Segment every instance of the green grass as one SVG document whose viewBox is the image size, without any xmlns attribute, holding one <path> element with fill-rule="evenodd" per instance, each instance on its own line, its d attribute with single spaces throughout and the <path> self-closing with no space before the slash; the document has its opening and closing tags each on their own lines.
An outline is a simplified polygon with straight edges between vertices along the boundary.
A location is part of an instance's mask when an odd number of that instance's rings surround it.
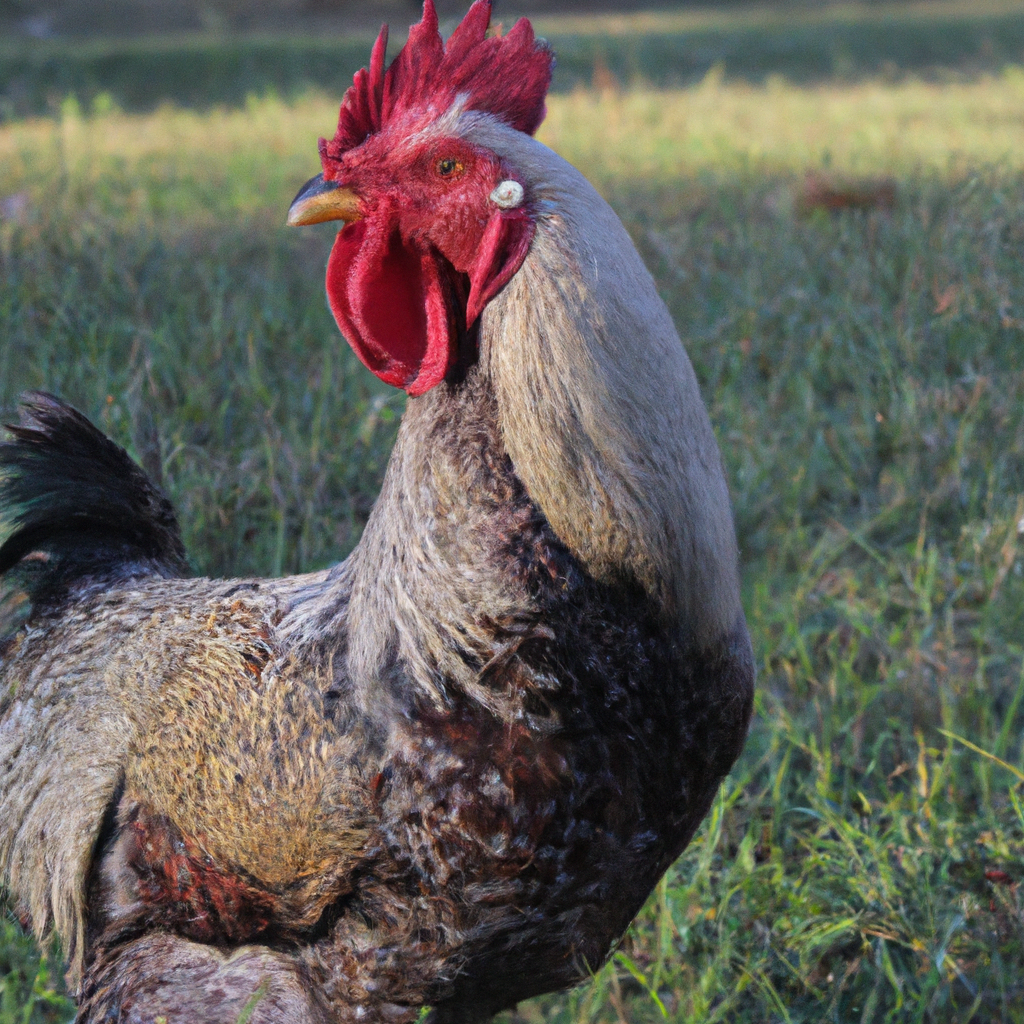
<svg viewBox="0 0 1024 1024">
<path fill-rule="evenodd" d="M 657 890 L 611 964 L 576 992 L 523 1004 L 519 1022 L 1024 1021 L 1024 383 L 1020 355 L 1024 341 L 1024 73 L 1013 71 L 976 81 L 731 85 L 717 76 L 676 92 L 574 93 L 553 98 L 544 138 L 583 167 L 612 199 L 657 278 L 700 376 L 733 489 L 744 566 L 745 600 L 760 669 L 757 715 L 747 748 L 698 838 Z M 332 231 L 280 227 L 288 199 L 316 166 L 314 136 L 331 131 L 335 103 L 312 95 L 296 104 L 265 98 L 236 111 L 78 114 L 70 104 L 59 119 L 14 122 L 0 130 L 0 406 L 11 415 L 18 391 L 43 386 L 69 397 L 162 476 L 180 512 L 197 570 L 218 574 L 303 571 L 341 557 L 356 540 L 377 489 L 403 401 L 356 364 L 326 311 L 321 278 Z M 10 922 L 0 934 L 1 1022 L 65 1020 L 51 959 L 38 972 L 30 945 Z M 892 176 L 895 206 L 829 215 L 806 204 L 806 174 Z"/>
</svg>

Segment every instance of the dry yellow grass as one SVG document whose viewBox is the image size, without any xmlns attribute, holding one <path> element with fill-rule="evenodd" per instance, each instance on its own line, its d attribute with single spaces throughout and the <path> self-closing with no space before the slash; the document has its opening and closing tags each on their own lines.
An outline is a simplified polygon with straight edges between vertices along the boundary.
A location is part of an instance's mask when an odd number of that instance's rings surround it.
<svg viewBox="0 0 1024 1024">
<path fill-rule="evenodd" d="M 1010 169 L 1024 167 L 1024 69 L 1010 68 L 1000 75 L 971 82 L 886 84 L 878 82 L 800 88 L 777 80 L 762 88 L 724 82 L 713 74 L 697 87 L 668 91 L 581 92 L 552 98 L 540 137 L 599 182 L 643 180 L 664 183 L 680 177 L 741 169 L 777 173 L 798 172 L 827 164 L 840 172 L 905 175 L 922 169 L 957 175 L 973 165 L 1000 164 Z M 203 113 L 167 108 L 143 116 L 110 111 L 84 116 L 71 109 L 61 118 L 18 122 L 0 129 L 0 196 L 25 191 L 40 200 L 57 182 L 111 213 L 172 223 L 228 214 L 278 216 L 298 185 L 317 169 L 315 138 L 333 131 L 338 98 L 312 94 L 294 105 L 272 98 L 253 100 L 243 109 Z"/>
<path fill-rule="evenodd" d="M 713 74 L 697 87 L 670 92 L 636 91 L 603 94 L 581 92 L 553 100 L 540 137 L 594 176 L 664 178 L 721 168 L 752 167 L 771 171 L 802 170 L 828 163 L 837 169 L 857 173 L 906 173 L 926 168 L 942 171 L 980 164 L 1005 163 L 1015 168 L 1024 165 L 1024 71 L 1012 67 L 999 76 L 966 83 L 882 82 L 796 87 L 777 80 L 762 88 L 723 82 Z"/>
</svg>

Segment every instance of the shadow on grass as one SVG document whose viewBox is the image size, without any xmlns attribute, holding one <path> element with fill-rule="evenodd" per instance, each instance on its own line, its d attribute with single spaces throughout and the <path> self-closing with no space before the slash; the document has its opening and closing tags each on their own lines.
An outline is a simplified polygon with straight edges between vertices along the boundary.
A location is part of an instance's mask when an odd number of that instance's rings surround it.
<svg viewBox="0 0 1024 1024">
<path fill-rule="evenodd" d="M 35 225 L 13 238 L 0 258 L 4 340 L 0 350 L 1 402 L 10 416 L 19 391 L 37 387 L 57 392 L 80 407 L 161 480 L 175 502 L 197 571 L 213 575 L 304 572 L 340 559 L 356 542 L 378 489 L 404 398 L 365 371 L 339 336 L 323 295 L 323 268 L 328 244 L 304 245 L 302 237 L 253 224 L 183 232 L 171 241 L 154 231 L 133 232 L 122 228 L 52 231 L 50 224 Z"/>
</svg>

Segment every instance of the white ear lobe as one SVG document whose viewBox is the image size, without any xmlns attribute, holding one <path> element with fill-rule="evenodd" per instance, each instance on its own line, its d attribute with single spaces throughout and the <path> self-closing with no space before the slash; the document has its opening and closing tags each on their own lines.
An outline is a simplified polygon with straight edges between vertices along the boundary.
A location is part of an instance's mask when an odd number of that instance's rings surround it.
<svg viewBox="0 0 1024 1024">
<path fill-rule="evenodd" d="M 522 203 L 524 196 L 524 189 L 518 181 L 509 179 L 501 182 L 496 186 L 490 195 L 490 200 L 502 209 L 510 209 L 518 207 Z"/>
</svg>

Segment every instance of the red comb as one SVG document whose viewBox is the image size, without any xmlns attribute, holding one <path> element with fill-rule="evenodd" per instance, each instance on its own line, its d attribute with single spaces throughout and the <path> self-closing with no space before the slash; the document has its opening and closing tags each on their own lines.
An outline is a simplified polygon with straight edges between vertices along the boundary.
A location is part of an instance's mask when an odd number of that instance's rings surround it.
<svg viewBox="0 0 1024 1024">
<path fill-rule="evenodd" d="M 424 0 L 422 20 L 411 28 L 408 41 L 385 72 L 384 65 L 388 31 L 385 25 L 373 46 L 369 67 L 357 72 L 342 101 L 337 131 L 333 140 L 320 140 L 320 151 L 326 175 L 330 177 L 330 164 L 401 114 L 417 108 L 436 117 L 445 112 L 460 94 L 466 94 L 466 109 L 488 112 L 520 131 L 533 135 L 545 115 L 544 101 L 551 79 L 553 56 L 545 43 L 536 41 L 530 21 L 521 18 L 506 36 L 487 36 L 491 7 L 490 0 L 476 0 L 445 45 L 440 35 L 433 0 Z"/>
</svg>

